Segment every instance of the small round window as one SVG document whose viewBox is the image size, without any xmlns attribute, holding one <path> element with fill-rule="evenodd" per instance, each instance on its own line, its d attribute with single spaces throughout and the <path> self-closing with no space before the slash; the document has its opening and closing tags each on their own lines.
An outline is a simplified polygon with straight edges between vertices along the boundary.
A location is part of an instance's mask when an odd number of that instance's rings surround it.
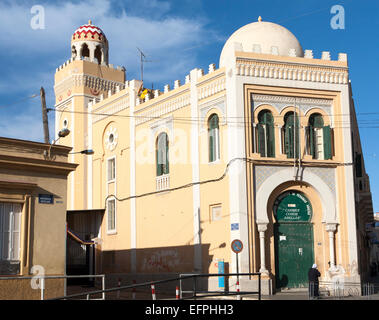
<svg viewBox="0 0 379 320">
<path fill-rule="evenodd" d="M 68 120 L 66 119 L 64 119 L 63 123 L 63 127 L 66 128 L 68 127 Z"/>
<path fill-rule="evenodd" d="M 108 149 L 112 151 L 116 147 L 118 140 L 118 136 L 117 129 L 112 127 L 111 127 L 107 130 L 105 140 L 105 144 Z"/>
</svg>

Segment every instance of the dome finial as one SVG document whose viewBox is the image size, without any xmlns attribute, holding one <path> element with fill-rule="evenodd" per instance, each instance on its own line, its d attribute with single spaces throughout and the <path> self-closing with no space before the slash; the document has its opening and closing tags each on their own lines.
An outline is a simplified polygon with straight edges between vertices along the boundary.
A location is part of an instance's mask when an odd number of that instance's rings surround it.
<svg viewBox="0 0 379 320">
<path fill-rule="evenodd" d="M 262 21 L 262 17 L 260 15 L 258 18 L 258 22 L 261 22 Z"/>
<path fill-rule="evenodd" d="M 88 23 L 90 25 L 92 25 L 92 20 L 89 20 Z"/>
</svg>

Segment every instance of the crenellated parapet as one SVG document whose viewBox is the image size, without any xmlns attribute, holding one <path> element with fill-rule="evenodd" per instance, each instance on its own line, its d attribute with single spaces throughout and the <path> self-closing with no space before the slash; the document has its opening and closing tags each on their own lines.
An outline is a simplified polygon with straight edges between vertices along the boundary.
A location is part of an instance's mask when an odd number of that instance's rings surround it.
<svg viewBox="0 0 379 320">
<path fill-rule="evenodd" d="M 69 66 L 72 62 L 77 61 L 85 61 L 94 63 L 98 64 L 98 60 L 94 57 L 95 58 L 85 57 L 77 57 L 76 59 L 72 58 L 68 60 L 58 67 L 56 68 L 56 72 L 63 70 L 65 67 Z M 102 66 L 115 70 L 125 71 L 125 68 L 122 66 L 115 66 L 112 64 L 102 64 Z"/>
<path fill-rule="evenodd" d="M 219 73 L 215 74 L 216 70 L 216 64 L 210 64 L 208 68 L 208 72 L 206 75 L 203 69 L 197 69 L 198 85 L 198 91 L 199 100 L 219 92 L 225 89 L 225 78 L 220 76 L 224 74 Z M 185 76 L 184 84 L 179 80 L 175 80 L 172 87 L 169 83 L 163 86 L 163 91 L 158 90 L 154 90 L 152 95 L 146 95 L 143 99 L 137 98 L 136 105 L 138 106 L 149 101 L 151 101 L 157 98 L 163 99 L 167 96 L 167 97 L 183 89 L 183 86 L 187 86 L 191 81 L 190 74 Z"/>
</svg>

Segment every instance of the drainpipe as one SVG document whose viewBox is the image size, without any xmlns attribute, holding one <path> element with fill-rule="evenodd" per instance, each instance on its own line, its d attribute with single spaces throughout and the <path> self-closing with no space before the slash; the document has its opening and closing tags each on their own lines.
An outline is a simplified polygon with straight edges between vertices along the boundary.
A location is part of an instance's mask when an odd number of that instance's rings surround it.
<svg viewBox="0 0 379 320">
<path fill-rule="evenodd" d="M 294 162 L 293 166 L 294 170 L 294 181 L 296 181 L 296 147 L 296 98 L 295 101 L 294 109 L 293 130 L 293 140 Z"/>
<path fill-rule="evenodd" d="M 302 171 L 300 171 L 301 169 L 301 160 L 302 156 L 301 151 L 301 132 L 300 127 L 301 129 L 300 113 L 300 106 L 298 106 L 299 120 L 299 143 L 298 148 L 299 154 L 298 171 L 298 173 Z M 295 100 L 296 102 L 296 97 Z"/>
</svg>

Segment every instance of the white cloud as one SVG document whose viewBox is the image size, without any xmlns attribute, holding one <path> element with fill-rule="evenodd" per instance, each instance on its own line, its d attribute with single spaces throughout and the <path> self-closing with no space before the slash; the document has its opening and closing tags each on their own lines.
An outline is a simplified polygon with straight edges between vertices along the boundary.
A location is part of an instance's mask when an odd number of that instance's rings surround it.
<svg viewBox="0 0 379 320">
<path fill-rule="evenodd" d="M 183 80 L 190 70 L 199 67 L 195 49 L 203 44 L 219 40 L 211 30 L 206 30 L 206 22 L 201 18 L 185 18 L 171 15 L 169 2 L 154 0 L 143 0 L 136 3 L 131 0 L 124 2 L 134 7 L 128 11 L 121 9 L 116 12 L 110 0 L 87 0 L 79 2 L 44 2 L 45 20 L 45 29 L 33 30 L 30 23 L 33 16 L 31 9 L 34 4 L 27 1 L 1 2 L 0 5 L 0 42 L 3 49 L 0 55 L 9 61 L 0 81 L 0 105 L 4 103 L 4 97 L 14 96 L 13 101 L 39 91 L 40 86 L 45 86 L 48 104 L 54 101 L 53 85 L 55 69 L 70 58 L 70 46 L 71 36 L 75 29 L 91 20 L 104 31 L 108 39 L 110 48 L 110 64 L 126 66 L 128 79 L 140 77 L 140 67 L 137 47 L 143 50 L 151 62 L 145 64 L 144 75 L 147 85 L 152 82 L 155 88 L 160 88 L 166 83 L 173 84 L 174 80 Z M 0 136 L 4 136 L 37 140 L 42 140 L 42 130 L 39 106 L 34 106 L 16 113 L 0 113 Z M 38 112 L 30 112 L 34 109 Z M 49 126 L 53 126 L 52 120 Z"/>
<path fill-rule="evenodd" d="M 110 63 L 117 65 L 124 65 L 132 74 L 139 75 L 139 60 L 137 47 L 141 48 L 154 62 L 147 65 L 147 71 L 146 75 L 151 77 L 151 81 L 174 79 L 177 72 L 184 78 L 188 68 L 196 67 L 196 50 L 188 51 L 187 49 L 213 40 L 209 38 L 212 33 L 205 30 L 205 23 L 201 19 L 173 17 L 167 14 L 170 7 L 168 2 L 144 1 L 138 3 L 138 11 L 134 9 L 129 13 L 123 10 L 114 14 L 110 0 L 89 0 L 80 2 L 49 3 L 43 5 L 45 13 L 45 29 L 31 29 L 30 22 L 34 15 L 30 11 L 32 6 L 24 3 L 6 4 L 0 4 L 0 30 L 8 30 L 0 34 L 0 42 L 6 48 L 10 55 L 20 56 L 25 55 L 34 56 L 37 62 L 39 57 L 44 63 L 55 61 L 58 65 L 70 58 L 70 38 L 76 28 L 85 23 L 90 19 L 105 32 L 110 44 Z M 140 16 L 132 15 L 140 12 Z"/>
</svg>

